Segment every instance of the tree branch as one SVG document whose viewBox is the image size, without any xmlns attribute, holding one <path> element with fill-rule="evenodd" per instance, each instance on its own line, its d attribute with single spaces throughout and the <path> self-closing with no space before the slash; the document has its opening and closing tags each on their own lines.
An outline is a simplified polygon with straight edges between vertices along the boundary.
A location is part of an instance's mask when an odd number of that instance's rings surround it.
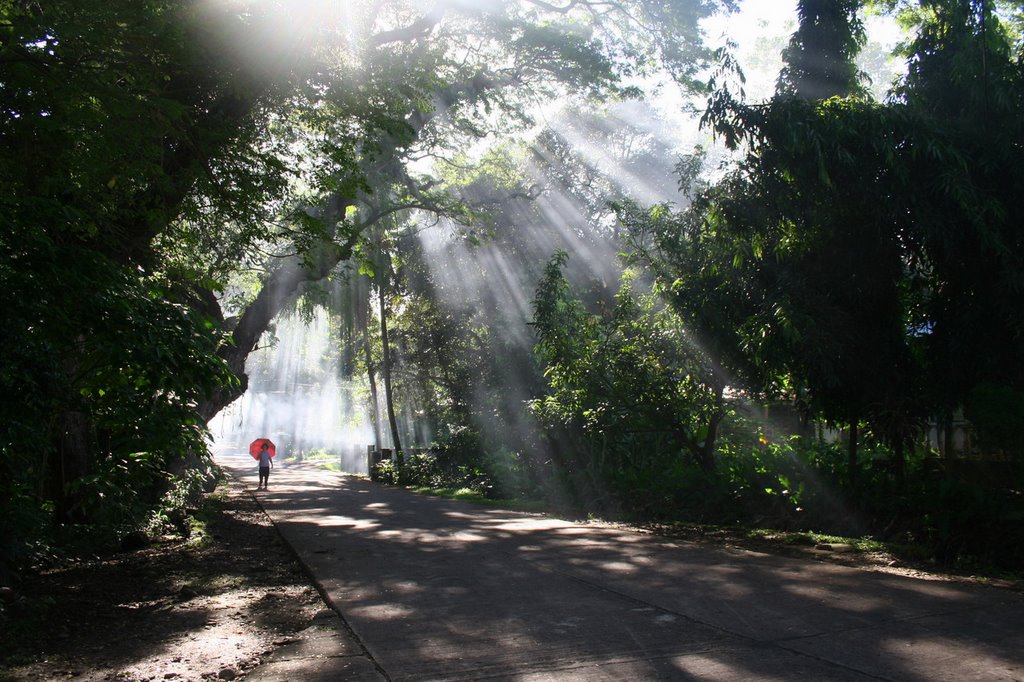
<svg viewBox="0 0 1024 682">
<path fill-rule="evenodd" d="M 370 37 L 368 41 L 369 45 L 374 48 L 397 42 L 408 42 L 427 37 L 440 22 L 448 8 L 448 3 L 438 3 L 421 18 L 408 26 L 383 32 Z"/>
</svg>

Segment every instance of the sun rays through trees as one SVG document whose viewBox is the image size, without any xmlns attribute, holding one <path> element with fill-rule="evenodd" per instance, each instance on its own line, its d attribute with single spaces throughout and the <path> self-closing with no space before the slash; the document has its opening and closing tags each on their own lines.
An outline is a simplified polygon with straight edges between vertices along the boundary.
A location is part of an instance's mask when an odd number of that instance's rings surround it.
<svg viewBox="0 0 1024 682">
<path fill-rule="evenodd" d="M 0 562 L 9 567 L 30 564 L 33 551 L 94 530 L 108 545 L 147 520 L 187 472 L 209 464 L 207 424 L 221 435 L 258 426 L 286 433 L 293 452 L 331 451 L 359 470 L 368 446 L 395 449 L 395 481 L 476 487 L 489 496 L 541 496 L 579 511 L 837 528 L 921 541 L 943 559 L 971 553 L 1020 562 L 992 539 L 1019 518 L 1022 456 L 1018 419 L 1024 404 L 1021 293 L 1021 9 L 1012 3 L 977 0 L 901 2 L 797 1 L 790 25 L 758 38 L 751 57 L 708 33 L 725 18 L 749 33 L 733 2 L 463 2 L 248 2 L 143 0 L 128 7 L 90 0 L 0 6 L 0 174 L 3 223 L 0 266 L 9 334 L 1 355 L 3 439 L 0 443 Z M 871 33 L 880 18 L 903 27 L 905 40 L 890 55 Z M 895 62 L 905 64 L 902 78 L 881 98 Z M 980 519 L 993 533 L 971 536 Z"/>
</svg>

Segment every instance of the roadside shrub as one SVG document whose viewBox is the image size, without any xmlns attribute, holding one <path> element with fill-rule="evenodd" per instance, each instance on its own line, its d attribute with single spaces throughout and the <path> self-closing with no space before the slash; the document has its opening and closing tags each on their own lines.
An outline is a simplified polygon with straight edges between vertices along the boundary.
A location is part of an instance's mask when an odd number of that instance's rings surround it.
<svg viewBox="0 0 1024 682">
<path fill-rule="evenodd" d="M 909 531 L 916 540 L 931 548 L 936 560 L 946 565 L 958 565 L 978 560 L 1012 570 L 1024 570 L 1024 495 L 1019 491 L 1000 489 L 972 482 L 944 478 L 925 482 L 915 492 L 911 507 L 920 523 L 909 525 Z"/>
<path fill-rule="evenodd" d="M 538 482 L 541 477 L 535 469 L 536 461 L 520 452 L 506 449 L 501 449 L 496 451 L 486 452 L 482 455 L 479 473 L 481 482 L 487 482 L 491 496 L 507 499 L 541 496 L 541 489 Z"/>
<path fill-rule="evenodd" d="M 398 479 L 400 484 L 405 485 L 432 487 L 443 487 L 443 479 L 437 465 L 436 456 L 431 453 L 418 453 L 405 457 L 403 466 L 398 469 L 399 475 Z"/>
<path fill-rule="evenodd" d="M 391 460 L 382 460 L 371 468 L 370 473 L 371 480 L 390 485 L 397 485 L 399 482 L 399 469 L 396 463 Z"/>
<path fill-rule="evenodd" d="M 0 586 L 11 586 L 17 583 L 19 574 L 25 566 L 40 558 L 53 554 L 52 521 L 52 510 L 39 505 L 32 489 L 26 483 L 19 482 L 9 486 L 10 498 L 0 503 L 0 508 L 4 512 L 0 519 Z"/>
<path fill-rule="evenodd" d="M 496 462 L 494 457 L 485 446 L 484 440 L 478 431 L 470 428 L 463 428 L 440 437 L 430 450 L 434 480 L 434 487 L 467 488 L 491 498 L 497 497 L 502 489 L 498 481 Z"/>
<path fill-rule="evenodd" d="M 222 475 L 212 462 L 207 461 L 196 467 L 190 467 L 177 476 L 169 477 L 169 488 L 151 514 L 145 530 L 148 536 L 153 536 L 169 531 L 188 537 L 191 527 L 189 520 L 192 514 L 201 507 L 204 493 L 209 489 L 209 480 L 220 478 Z"/>
</svg>

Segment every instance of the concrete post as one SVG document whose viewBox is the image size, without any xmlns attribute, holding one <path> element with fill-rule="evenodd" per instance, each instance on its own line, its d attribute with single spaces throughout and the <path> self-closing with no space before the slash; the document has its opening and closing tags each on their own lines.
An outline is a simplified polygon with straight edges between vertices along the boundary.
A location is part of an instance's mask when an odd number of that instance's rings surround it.
<svg viewBox="0 0 1024 682">
<path fill-rule="evenodd" d="M 367 470 L 368 474 L 372 475 L 374 467 L 379 460 L 374 445 L 367 445 Z"/>
</svg>

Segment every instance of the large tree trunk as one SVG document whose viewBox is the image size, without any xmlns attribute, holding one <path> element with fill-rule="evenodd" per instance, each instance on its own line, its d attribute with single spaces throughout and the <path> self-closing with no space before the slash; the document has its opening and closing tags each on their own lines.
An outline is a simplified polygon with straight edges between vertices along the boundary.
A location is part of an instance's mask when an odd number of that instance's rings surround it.
<svg viewBox="0 0 1024 682">
<path fill-rule="evenodd" d="M 318 281 L 324 278 L 341 262 L 349 258 L 359 235 L 353 232 L 344 243 L 324 242 L 313 256 L 291 256 L 285 259 L 281 266 L 270 275 L 254 300 L 239 317 L 231 333 L 231 343 L 222 345 L 219 354 L 238 381 L 235 385 L 220 390 L 199 406 L 200 416 L 208 422 L 222 410 L 244 394 L 248 386 L 248 377 L 245 371 L 245 363 L 251 352 L 256 348 L 260 338 L 280 311 L 297 296 L 304 284 Z M 332 202 L 330 215 L 342 215 L 349 202 L 336 198 Z M 206 308 L 211 311 L 218 304 L 214 301 Z M 216 307 L 215 315 L 223 321 L 223 317 Z"/>
<path fill-rule="evenodd" d="M 199 406 L 199 414 L 207 422 L 245 393 L 249 381 L 244 369 L 246 360 L 271 322 L 285 305 L 295 298 L 303 284 L 325 278 L 337 264 L 350 257 L 362 231 L 394 210 L 389 208 L 372 210 L 362 225 L 362 230 L 351 230 L 341 243 L 326 239 L 322 241 L 318 252 L 294 255 L 283 259 L 283 263 L 267 280 L 254 301 L 240 316 L 231 334 L 232 344 L 226 344 L 219 353 L 239 382 L 235 385 L 219 391 Z M 475 81 L 454 84 L 435 94 L 437 107 L 429 112 L 414 110 L 405 122 L 414 135 L 437 116 L 442 115 L 456 102 L 484 91 L 496 89 L 510 84 L 511 80 L 491 79 L 485 83 Z M 381 143 L 376 155 L 362 166 L 367 179 L 383 177 L 383 183 L 402 181 L 401 171 L 396 173 L 391 166 L 399 163 L 400 145 L 394 140 L 386 138 Z M 325 221 L 328 226 L 336 225 L 345 215 L 346 209 L 364 202 L 369 196 L 356 197 L 333 195 L 325 209 Z M 223 322 L 219 309 L 215 316 Z"/>
<path fill-rule="evenodd" d="M 906 490 L 906 467 L 905 444 L 902 439 L 898 439 L 894 442 L 892 456 L 894 469 L 894 473 L 897 490 L 899 494 L 903 494 Z"/>
</svg>

